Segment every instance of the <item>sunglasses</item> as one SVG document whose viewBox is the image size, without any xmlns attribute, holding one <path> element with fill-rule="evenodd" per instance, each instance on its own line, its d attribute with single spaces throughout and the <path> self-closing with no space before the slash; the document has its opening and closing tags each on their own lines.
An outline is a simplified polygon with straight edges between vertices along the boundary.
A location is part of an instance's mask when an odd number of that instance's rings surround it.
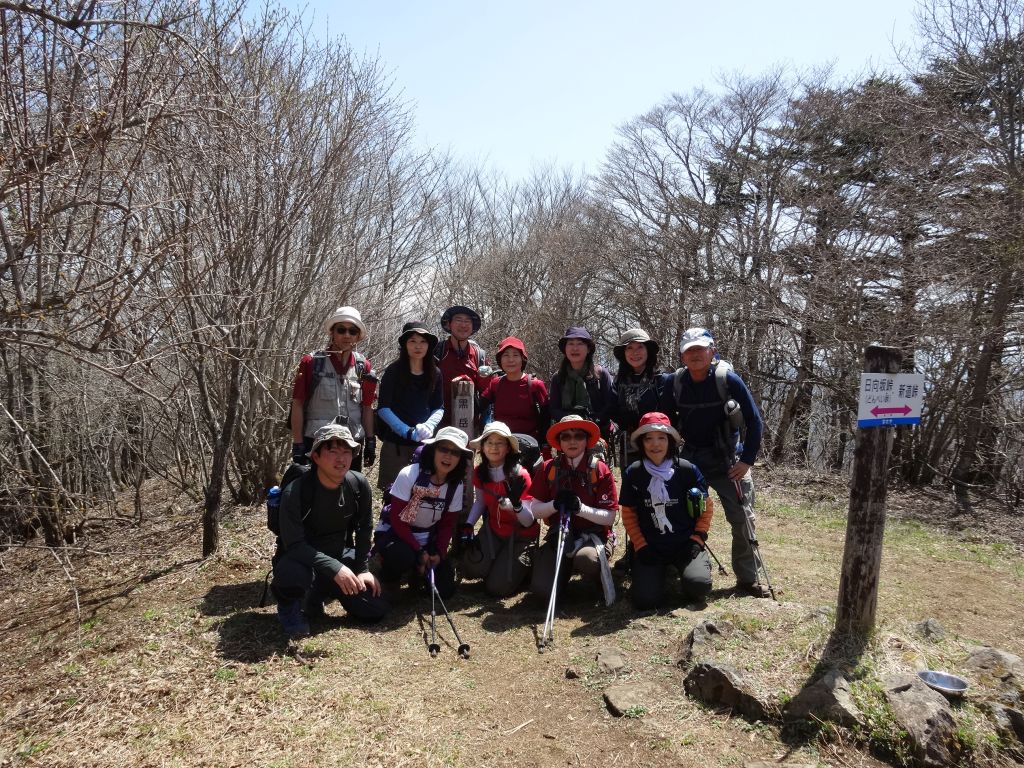
<svg viewBox="0 0 1024 768">
<path fill-rule="evenodd" d="M 339 324 L 335 326 L 333 330 L 336 334 L 343 335 L 357 336 L 361 333 L 357 327 L 342 325 Z"/>
<path fill-rule="evenodd" d="M 575 430 L 566 430 L 559 434 L 559 440 L 567 439 L 568 440 L 587 440 L 589 436 L 587 432 Z"/>
<path fill-rule="evenodd" d="M 441 445 L 437 445 L 435 448 L 436 453 L 452 456 L 457 456 L 461 454 L 461 451 L 457 448 L 446 446 Z"/>
</svg>

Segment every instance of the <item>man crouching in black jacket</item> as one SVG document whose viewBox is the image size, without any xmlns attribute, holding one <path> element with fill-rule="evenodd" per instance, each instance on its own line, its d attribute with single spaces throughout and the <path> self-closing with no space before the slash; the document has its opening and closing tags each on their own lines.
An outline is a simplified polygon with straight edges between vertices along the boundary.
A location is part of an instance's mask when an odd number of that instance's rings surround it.
<svg viewBox="0 0 1024 768">
<path fill-rule="evenodd" d="M 278 617 L 286 634 L 294 639 L 309 635 L 309 620 L 324 618 L 324 601 L 338 599 L 348 614 L 364 622 L 377 622 L 389 611 L 389 605 L 381 596 L 380 584 L 367 567 L 373 525 L 371 489 L 365 476 L 350 469 L 354 451 L 359 445 L 347 427 L 330 423 L 316 431 L 309 455 L 315 468 L 287 485 L 282 493 L 280 513 L 280 547 L 274 568 L 271 588 L 278 601 Z M 355 549 L 345 549 L 350 536 L 354 535 Z"/>
</svg>

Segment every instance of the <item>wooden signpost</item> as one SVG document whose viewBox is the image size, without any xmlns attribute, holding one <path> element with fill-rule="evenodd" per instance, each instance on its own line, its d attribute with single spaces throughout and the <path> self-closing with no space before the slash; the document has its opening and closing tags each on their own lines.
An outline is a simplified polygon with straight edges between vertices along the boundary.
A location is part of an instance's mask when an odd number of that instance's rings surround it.
<svg viewBox="0 0 1024 768">
<path fill-rule="evenodd" d="M 888 465 L 894 437 L 893 422 L 887 419 L 882 424 L 860 427 L 855 450 L 848 517 L 836 615 L 835 631 L 841 634 L 867 635 L 873 630 L 875 623 L 886 510 L 887 478 Z M 872 345 L 866 349 L 861 391 L 862 408 L 867 404 L 878 416 L 879 405 L 871 403 L 880 388 L 888 392 L 890 388 L 889 379 L 895 380 L 900 368 L 901 353 L 897 348 Z M 884 407 L 903 410 L 902 404 L 886 402 Z M 882 374 L 873 377 L 867 374 Z"/>
</svg>

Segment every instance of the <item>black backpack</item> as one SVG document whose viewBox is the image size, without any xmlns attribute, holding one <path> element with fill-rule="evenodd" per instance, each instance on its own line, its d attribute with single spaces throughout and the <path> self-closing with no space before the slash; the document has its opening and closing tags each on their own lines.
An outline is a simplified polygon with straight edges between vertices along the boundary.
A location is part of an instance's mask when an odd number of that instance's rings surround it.
<svg viewBox="0 0 1024 768">
<path fill-rule="evenodd" d="M 313 469 L 311 465 L 292 463 L 285 472 L 280 485 L 281 493 L 275 506 L 267 505 L 267 526 L 269 530 L 279 537 L 280 533 L 280 513 L 281 501 L 285 489 L 294 481 L 300 481 L 301 506 L 303 521 L 309 515 L 313 502 L 314 485 L 311 474 Z M 352 470 L 345 474 L 343 482 L 347 488 L 353 492 L 357 507 L 360 500 L 360 485 Z"/>
</svg>

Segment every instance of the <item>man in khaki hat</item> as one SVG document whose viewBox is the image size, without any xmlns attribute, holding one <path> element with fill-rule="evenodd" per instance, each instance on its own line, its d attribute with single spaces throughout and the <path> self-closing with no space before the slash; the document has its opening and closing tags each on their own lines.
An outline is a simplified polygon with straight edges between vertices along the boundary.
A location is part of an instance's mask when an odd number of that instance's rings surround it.
<svg viewBox="0 0 1024 768">
<path fill-rule="evenodd" d="M 278 616 L 284 632 L 293 639 L 310 634 L 309 621 L 325 618 L 324 602 L 338 598 L 348 614 L 361 621 L 374 622 L 382 618 L 390 608 L 380 595 L 380 584 L 367 568 L 373 525 L 372 491 L 365 476 L 350 467 L 359 444 L 348 428 L 338 424 L 328 424 L 315 432 L 309 456 L 314 467 L 286 486 L 281 497 L 279 547 L 275 559 L 271 589 L 278 602 Z M 349 539 L 354 540 L 354 549 L 349 546 Z"/>
<path fill-rule="evenodd" d="M 293 440 L 293 460 L 302 464 L 311 448 L 314 435 L 319 428 L 331 422 L 347 426 L 359 446 L 354 452 L 352 468 L 358 471 L 373 465 L 376 454 L 372 406 L 376 396 L 377 378 L 368 359 L 355 350 L 355 346 L 368 337 L 359 310 L 349 306 L 336 308 L 325 320 L 322 326 L 330 338 L 325 349 L 304 355 L 299 365 L 293 388 L 290 424 Z"/>
</svg>

